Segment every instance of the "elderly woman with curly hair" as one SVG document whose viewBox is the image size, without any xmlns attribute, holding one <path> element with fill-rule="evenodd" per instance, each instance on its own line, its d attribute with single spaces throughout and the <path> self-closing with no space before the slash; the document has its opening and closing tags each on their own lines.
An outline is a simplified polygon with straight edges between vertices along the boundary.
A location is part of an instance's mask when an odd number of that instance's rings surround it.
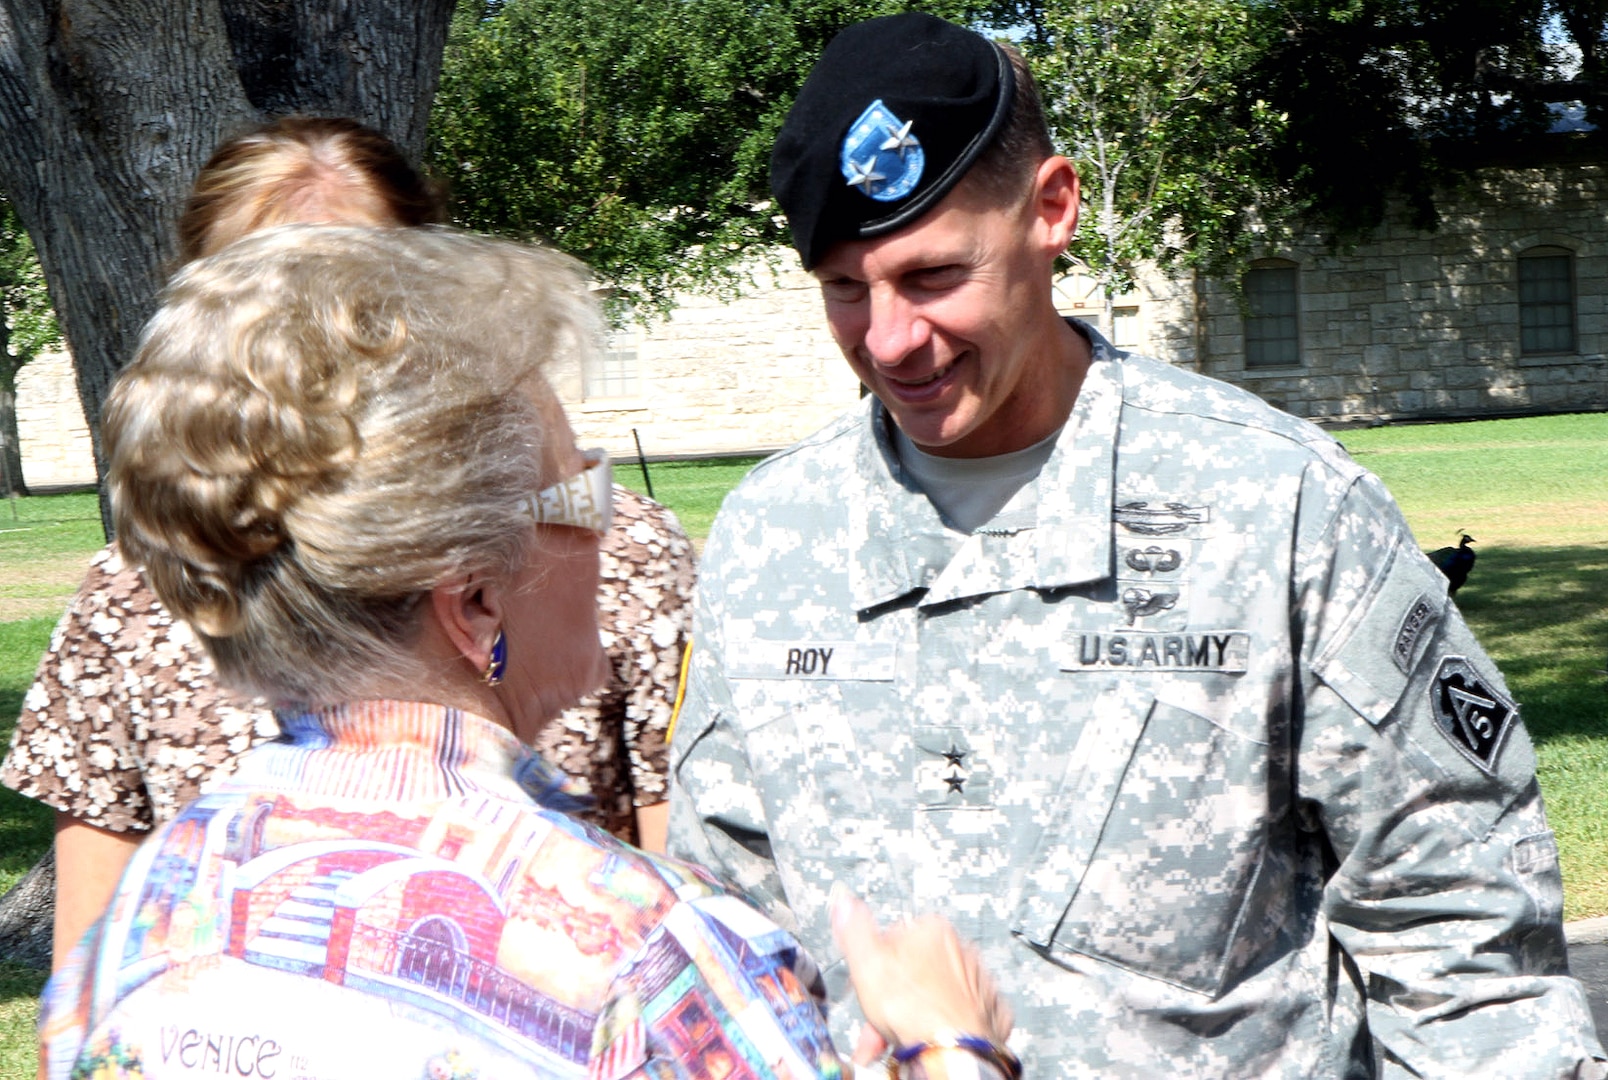
<svg viewBox="0 0 1608 1080">
<path fill-rule="evenodd" d="M 221 688 L 189 627 L 166 611 L 115 542 L 98 553 L 58 629 L 24 700 L 11 747 L 0 767 L 0 783 L 56 809 L 54 956 L 59 963 L 103 909 L 127 861 L 147 833 L 177 812 L 215 775 L 228 773 L 243 750 L 278 733 L 266 703 Z M 604 686 L 543 729 L 537 748 L 594 799 L 581 815 L 634 844 L 662 851 L 668 780 L 666 739 L 685 645 L 695 571 L 692 545 L 669 509 L 616 484 L 613 526 L 600 547 L 599 622 L 612 675 Z M 261 126 L 221 144 L 200 172 L 177 232 L 183 262 L 209 255 L 260 229 L 294 223 L 405 227 L 438 223 L 446 217 L 438 191 L 385 136 L 348 118 L 289 116 Z"/>
<path fill-rule="evenodd" d="M 117 535 L 165 605 L 195 629 L 225 684 L 275 702 L 281 737 L 247 753 L 236 772 L 181 811 L 136 852 L 106 912 L 48 986 L 41 1024 L 46 1075 L 175 1075 L 202 1072 L 264 1077 L 835 1076 L 841 1069 L 819 1017 L 817 970 L 789 936 L 693 867 L 643 853 L 563 812 L 574 804 L 560 775 L 527 747 L 549 720 L 606 676 L 596 625 L 598 547 L 611 507 L 607 459 L 580 453 L 540 367 L 552 357 L 591 346 L 595 330 L 581 272 L 563 255 L 441 230 L 287 226 L 251 237 L 180 272 L 109 400 L 104 419 Z M 991 986 L 950 932 L 924 925 L 887 950 L 862 908 L 850 914 L 860 957 L 882 958 L 869 1015 L 891 1017 L 882 1033 L 902 1045 L 1001 1025 Z"/>
</svg>

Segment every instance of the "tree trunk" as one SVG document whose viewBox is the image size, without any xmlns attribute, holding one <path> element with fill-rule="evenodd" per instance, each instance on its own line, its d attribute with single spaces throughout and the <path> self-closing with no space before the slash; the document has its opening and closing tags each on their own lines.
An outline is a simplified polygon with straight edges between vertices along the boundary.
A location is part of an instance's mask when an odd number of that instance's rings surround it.
<svg viewBox="0 0 1608 1080">
<path fill-rule="evenodd" d="M 1103 331 L 1114 344 L 1116 337 L 1114 318 L 1114 306 L 1115 281 L 1117 272 L 1116 261 L 1118 222 L 1115 204 L 1116 185 L 1113 178 L 1102 178 L 1102 204 L 1100 230 L 1105 250 L 1105 257 L 1100 279 L 1103 302 L 1102 307 Z"/>
<path fill-rule="evenodd" d="M 13 888 L 0 897 L 0 958 L 11 963 L 47 971 L 51 966 L 55 880 L 54 850 L 47 852 Z"/>
<path fill-rule="evenodd" d="M 31 357 L 15 357 L 10 354 L 10 328 L 6 311 L 0 306 L 0 497 L 8 498 L 27 494 L 22 469 L 16 407 L 16 375 Z"/>
<path fill-rule="evenodd" d="M 1193 313 L 1192 326 L 1195 348 L 1195 370 L 1203 374 L 1207 372 L 1210 359 L 1209 354 L 1208 313 L 1205 276 L 1196 268 L 1191 270 Z"/>
<path fill-rule="evenodd" d="M 4 351 L 4 342 L 0 339 L 0 498 L 8 498 L 14 495 L 23 496 L 28 494 L 22 471 L 16 404 L 16 376 L 22 365 Z"/>
<path fill-rule="evenodd" d="M 196 173 L 221 141 L 274 115 L 291 112 L 351 117 L 379 129 L 419 160 L 454 0 L 0 0 L 0 185 L 34 242 L 73 362 L 99 476 L 107 468 L 99 422 L 102 402 L 117 371 L 132 355 L 176 253 L 175 226 Z M 54 864 L 42 862 L 4 900 L 0 921 L 0 954 L 10 957 L 20 941 L 40 942 L 48 965 Z M 112 530 L 102 485 L 102 517 L 108 536 Z"/>
<path fill-rule="evenodd" d="M 417 158 L 422 149 L 453 0 L 0 0 L 0 184 L 34 240 L 74 363 L 99 475 L 106 465 L 99 429 L 100 407 L 115 373 L 131 356 L 176 252 L 174 228 L 194 176 L 220 141 L 274 114 L 293 111 L 350 116 L 382 130 Z"/>
</svg>

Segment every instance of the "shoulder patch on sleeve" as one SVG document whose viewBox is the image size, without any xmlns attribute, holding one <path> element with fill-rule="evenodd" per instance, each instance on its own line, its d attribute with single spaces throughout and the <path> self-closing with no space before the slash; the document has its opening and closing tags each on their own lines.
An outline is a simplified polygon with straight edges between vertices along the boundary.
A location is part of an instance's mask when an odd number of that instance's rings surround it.
<svg viewBox="0 0 1608 1080">
<path fill-rule="evenodd" d="M 1313 662 L 1317 675 L 1372 724 L 1383 723 L 1405 691 L 1417 666 L 1427 663 L 1426 654 L 1446 616 L 1445 581 L 1440 572 L 1405 544 L 1399 544 L 1365 593 L 1346 600 L 1351 610 L 1342 629 Z"/>
<path fill-rule="evenodd" d="M 1435 723 L 1442 733 L 1461 754 L 1487 775 L 1495 775 L 1497 760 L 1509 733 L 1517 721 L 1518 706 L 1490 680 L 1483 678 L 1465 657 L 1448 655 L 1443 657 L 1428 689 Z"/>
</svg>

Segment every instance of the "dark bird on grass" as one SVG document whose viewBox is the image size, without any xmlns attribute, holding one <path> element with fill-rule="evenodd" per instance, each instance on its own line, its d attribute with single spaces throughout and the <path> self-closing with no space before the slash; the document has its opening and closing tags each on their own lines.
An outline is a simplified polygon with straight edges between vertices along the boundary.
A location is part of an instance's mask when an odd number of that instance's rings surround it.
<svg viewBox="0 0 1608 1080">
<path fill-rule="evenodd" d="M 1442 571 L 1449 581 L 1449 593 L 1454 595 L 1465 582 L 1476 561 L 1476 552 L 1468 546 L 1476 541 L 1464 532 L 1458 547 L 1447 546 L 1427 553 L 1428 559 Z"/>
</svg>

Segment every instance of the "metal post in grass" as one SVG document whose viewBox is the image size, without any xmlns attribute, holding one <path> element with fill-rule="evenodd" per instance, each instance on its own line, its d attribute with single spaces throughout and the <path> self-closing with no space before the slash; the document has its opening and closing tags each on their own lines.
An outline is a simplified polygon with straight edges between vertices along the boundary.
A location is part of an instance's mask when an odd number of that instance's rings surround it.
<svg viewBox="0 0 1608 1080">
<path fill-rule="evenodd" d="M 637 429 L 633 427 L 632 432 L 636 447 L 638 460 L 646 488 L 646 494 L 650 499 L 654 498 L 653 487 L 641 441 Z"/>
</svg>

